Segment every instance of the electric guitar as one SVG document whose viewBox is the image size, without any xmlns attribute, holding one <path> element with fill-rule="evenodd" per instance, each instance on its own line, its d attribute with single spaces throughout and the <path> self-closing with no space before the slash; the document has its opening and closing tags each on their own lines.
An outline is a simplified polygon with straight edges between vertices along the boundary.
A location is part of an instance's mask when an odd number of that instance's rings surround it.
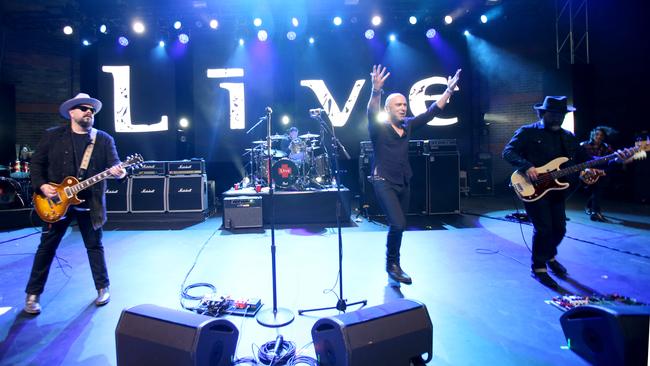
<svg viewBox="0 0 650 366">
<path fill-rule="evenodd" d="M 564 157 L 560 157 L 552 160 L 543 166 L 535 168 L 539 177 L 535 181 L 531 181 L 525 172 L 515 171 L 511 176 L 511 185 L 520 199 L 525 202 L 533 202 L 538 200 L 544 196 L 547 192 L 554 190 L 563 190 L 569 187 L 569 183 L 561 182 L 557 179 L 580 171 L 585 169 L 604 164 L 617 158 L 617 154 L 613 153 L 603 157 L 565 168 L 559 167 L 570 159 Z M 630 159 L 644 159 L 646 156 L 646 151 L 650 150 L 650 141 L 639 141 L 630 149 L 635 153 Z M 591 184 L 595 183 L 598 179 L 600 175 L 590 175 L 583 178 L 586 183 Z"/>
<path fill-rule="evenodd" d="M 60 184 L 48 183 L 55 187 L 57 194 L 53 198 L 49 198 L 42 194 L 34 193 L 33 200 L 35 211 L 42 220 L 48 223 L 53 223 L 62 219 L 65 215 L 70 205 L 77 205 L 84 202 L 76 196 L 79 192 L 111 176 L 109 172 L 110 168 L 94 176 L 80 182 L 77 178 L 71 176 L 65 177 Z M 131 156 L 127 157 L 126 161 L 119 164 L 121 168 L 135 167 L 143 163 L 143 158 L 139 153 Z"/>
</svg>

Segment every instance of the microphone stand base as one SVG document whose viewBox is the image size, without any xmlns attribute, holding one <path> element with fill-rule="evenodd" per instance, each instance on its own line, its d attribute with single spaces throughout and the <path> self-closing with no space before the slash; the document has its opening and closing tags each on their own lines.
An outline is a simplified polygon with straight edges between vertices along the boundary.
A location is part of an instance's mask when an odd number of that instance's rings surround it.
<svg viewBox="0 0 650 366">
<path fill-rule="evenodd" d="M 261 325 L 266 327 L 277 328 L 285 326 L 291 323 L 295 318 L 293 312 L 287 309 L 283 308 L 278 308 L 276 309 L 271 309 L 261 310 L 258 314 L 256 318 L 257 322 Z"/>
</svg>

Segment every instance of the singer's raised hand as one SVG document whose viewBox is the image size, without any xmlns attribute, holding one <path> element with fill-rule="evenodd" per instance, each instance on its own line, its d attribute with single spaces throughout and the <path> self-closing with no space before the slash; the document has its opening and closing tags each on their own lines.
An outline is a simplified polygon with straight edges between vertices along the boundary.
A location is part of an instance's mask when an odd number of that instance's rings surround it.
<svg viewBox="0 0 650 366">
<path fill-rule="evenodd" d="M 380 64 L 378 65 L 373 65 L 373 69 L 371 73 L 371 78 L 373 91 L 380 91 L 383 87 L 385 81 L 391 73 L 386 71 L 388 70 Z"/>
</svg>

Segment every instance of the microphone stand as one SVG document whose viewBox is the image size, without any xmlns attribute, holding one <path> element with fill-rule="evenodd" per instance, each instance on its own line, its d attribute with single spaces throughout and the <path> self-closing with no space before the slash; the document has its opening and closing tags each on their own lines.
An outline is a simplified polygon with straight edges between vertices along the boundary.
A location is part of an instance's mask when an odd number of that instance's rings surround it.
<svg viewBox="0 0 650 366">
<path fill-rule="evenodd" d="M 332 148 L 332 154 L 334 158 L 335 166 L 336 183 L 337 193 L 337 201 L 336 212 L 338 236 L 338 266 L 339 288 L 339 293 L 338 300 L 335 306 L 328 307 L 298 310 L 299 315 L 310 312 L 334 309 L 344 313 L 349 305 L 350 306 L 361 304 L 363 306 L 367 305 L 367 300 L 362 300 L 351 303 L 348 304 L 343 294 L 343 275 L 342 271 L 343 251 L 341 220 L 342 209 L 341 186 L 338 152 L 340 146 L 348 159 L 349 157 L 347 152 L 335 135 L 334 126 L 330 129 L 320 115 L 321 114 L 314 114 L 311 116 L 319 121 L 324 131 L 328 132 L 331 138 Z"/>
<path fill-rule="evenodd" d="M 271 115 L 272 111 L 270 107 L 266 107 L 267 116 L 265 117 L 267 121 L 267 147 L 268 151 L 267 160 L 268 167 L 267 172 L 269 187 L 270 220 L 271 222 L 271 248 L 272 270 L 272 286 L 273 308 L 261 310 L 258 314 L 256 318 L 259 324 L 263 326 L 278 328 L 290 324 L 295 318 L 293 313 L 288 309 L 282 308 L 278 308 L 277 303 L 276 268 L 275 224 L 274 215 L 274 184 L 271 180 L 271 175 L 270 171 L 271 165 Z"/>
</svg>

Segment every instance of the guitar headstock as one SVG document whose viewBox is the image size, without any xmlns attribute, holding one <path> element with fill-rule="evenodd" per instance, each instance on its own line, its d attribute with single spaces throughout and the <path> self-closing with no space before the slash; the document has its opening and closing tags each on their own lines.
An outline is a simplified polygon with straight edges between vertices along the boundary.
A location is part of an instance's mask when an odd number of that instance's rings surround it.
<svg viewBox="0 0 650 366">
<path fill-rule="evenodd" d="M 138 168 L 144 161 L 144 160 L 141 154 L 137 153 L 127 157 L 125 161 L 121 165 L 125 168 Z"/>
<path fill-rule="evenodd" d="M 639 140 L 635 142 L 635 147 L 636 147 L 638 151 L 650 151 L 650 137 L 647 137 L 645 141 L 643 140 Z"/>
</svg>

